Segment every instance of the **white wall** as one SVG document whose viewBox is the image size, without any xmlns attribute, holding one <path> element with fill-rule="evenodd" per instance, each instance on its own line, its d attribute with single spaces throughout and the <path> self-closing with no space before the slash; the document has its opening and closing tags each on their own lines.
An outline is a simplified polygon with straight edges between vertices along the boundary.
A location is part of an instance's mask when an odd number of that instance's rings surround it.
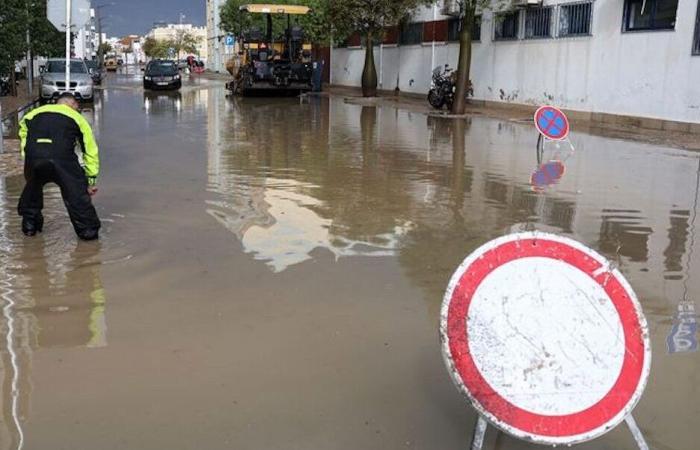
<svg viewBox="0 0 700 450">
<path fill-rule="evenodd" d="M 487 10 L 483 13 L 481 42 L 474 42 L 471 78 L 474 84 L 476 99 L 531 104 L 551 103 L 574 110 L 611 113 L 700 123 L 700 56 L 691 56 L 691 51 L 698 0 L 679 0 L 675 30 L 622 33 L 621 28 L 624 2 L 620 0 L 597 0 L 593 7 L 592 36 L 493 42 L 493 14 Z M 432 67 L 447 63 L 456 68 L 459 49 L 457 43 L 425 43 L 421 45 L 377 48 L 375 52 L 376 65 L 381 72 L 381 89 L 394 89 L 398 86 L 402 92 L 428 93 Z M 364 57 L 364 49 L 333 49 L 332 84 L 356 86 L 360 83 Z M 424 9 L 413 15 L 416 22 L 433 20 L 432 9 Z M 548 0 L 544 4 L 559 4 L 564 2 Z"/>
</svg>

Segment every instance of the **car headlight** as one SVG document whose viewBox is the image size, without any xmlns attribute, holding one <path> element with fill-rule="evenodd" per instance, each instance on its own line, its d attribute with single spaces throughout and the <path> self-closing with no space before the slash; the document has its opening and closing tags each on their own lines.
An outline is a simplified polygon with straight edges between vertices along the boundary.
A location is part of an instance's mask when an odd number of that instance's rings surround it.
<svg viewBox="0 0 700 450">
<path fill-rule="evenodd" d="M 179 74 L 175 74 L 177 75 L 174 75 L 173 79 L 175 80 L 179 80 L 180 79 L 180 75 Z"/>
<path fill-rule="evenodd" d="M 144 80 L 149 81 L 151 80 L 151 77 L 150 76 L 146 76 L 145 75 Z"/>
</svg>

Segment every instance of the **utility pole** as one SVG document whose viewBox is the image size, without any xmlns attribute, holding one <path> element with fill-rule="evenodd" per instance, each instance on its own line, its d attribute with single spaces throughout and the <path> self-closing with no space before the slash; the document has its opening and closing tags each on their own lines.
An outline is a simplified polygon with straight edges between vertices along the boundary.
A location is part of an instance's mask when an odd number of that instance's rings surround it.
<svg viewBox="0 0 700 450">
<path fill-rule="evenodd" d="M 98 66 L 101 70 L 104 64 L 103 44 L 102 40 L 102 36 L 101 17 L 98 8 L 95 9 L 96 15 L 97 28 L 98 38 L 98 52 L 97 50 L 98 58 Z"/>
</svg>

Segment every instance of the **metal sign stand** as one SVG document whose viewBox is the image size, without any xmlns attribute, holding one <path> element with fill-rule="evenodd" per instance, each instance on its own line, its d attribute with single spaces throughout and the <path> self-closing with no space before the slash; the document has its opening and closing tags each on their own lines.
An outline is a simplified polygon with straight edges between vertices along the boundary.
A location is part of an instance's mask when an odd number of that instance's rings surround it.
<svg viewBox="0 0 700 450">
<path fill-rule="evenodd" d="M 488 426 L 488 422 L 483 416 L 479 415 L 475 427 L 470 447 L 470 450 L 482 450 L 486 432 Z M 649 447 L 644 437 L 635 420 L 630 413 L 625 419 L 625 421 L 637 445 L 640 450 L 649 450 Z"/>
</svg>

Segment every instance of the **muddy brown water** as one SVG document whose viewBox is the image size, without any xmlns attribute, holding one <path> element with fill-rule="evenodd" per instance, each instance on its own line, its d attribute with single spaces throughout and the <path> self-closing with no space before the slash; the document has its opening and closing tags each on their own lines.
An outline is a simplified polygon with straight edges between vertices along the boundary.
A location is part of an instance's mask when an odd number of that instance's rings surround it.
<svg viewBox="0 0 700 450">
<path fill-rule="evenodd" d="M 638 293 L 649 321 L 653 347 L 652 378 L 634 416 L 655 449 L 694 449 L 700 417 L 700 363 L 695 352 L 694 301 L 700 291 L 700 253 L 696 239 L 699 154 L 573 132 L 576 151 L 548 146 L 542 162 L 557 158 L 565 168 L 533 188 L 531 178 L 538 165 L 533 126 L 484 118 L 455 122 L 400 110 L 346 104 L 342 98 L 228 99 L 220 82 L 189 84 L 178 94 L 143 94 L 136 73 L 131 78 L 112 76 L 94 107 L 84 113 L 94 124 L 102 150 L 104 171 L 96 204 L 105 225 L 100 243 L 77 243 L 56 189 L 47 189 L 45 233 L 33 240 L 22 237 L 14 209 L 23 183 L 18 177 L 0 180 L 0 402 L 0 449 L 227 449 L 460 449 L 468 446 L 476 414 L 456 392 L 443 366 L 437 332 L 439 308 L 449 276 L 469 252 L 490 239 L 512 231 L 537 229 L 559 233 L 586 243 L 616 262 Z M 634 441 L 622 425 L 599 440 L 578 446 L 583 449 L 634 449 Z M 489 429 L 485 448 L 512 449 L 536 448 Z"/>
</svg>

